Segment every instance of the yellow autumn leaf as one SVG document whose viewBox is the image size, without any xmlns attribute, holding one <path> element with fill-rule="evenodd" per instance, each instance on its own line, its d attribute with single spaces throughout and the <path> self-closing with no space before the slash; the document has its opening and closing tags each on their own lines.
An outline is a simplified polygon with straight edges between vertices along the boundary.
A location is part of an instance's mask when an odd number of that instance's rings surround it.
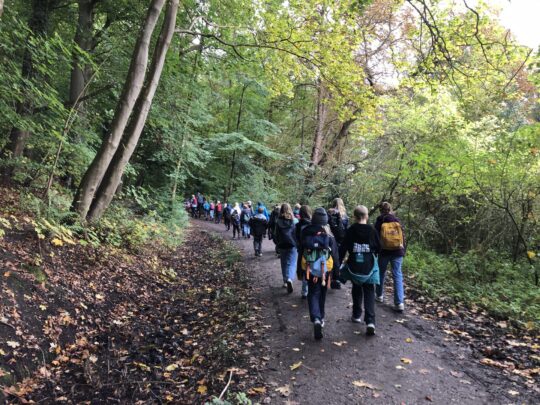
<svg viewBox="0 0 540 405">
<path fill-rule="evenodd" d="M 527 255 L 529 259 L 534 259 L 532 258 L 536 257 L 536 253 L 533 251 L 527 251 Z"/>
<path fill-rule="evenodd" d="M 207 386 L 205 385 L 199 385 L 197 391 L 200 394 L 205 395 L 207 392 Z"/>
<path fill-rule="evenodd" d="M 63 246 L 63 242 L 62 240 L 58 238 L 55 238 L 51 240 L 51 244 L 55 246 Z"/>
<path fill-rule="evenodd" d="M 42 304 L 40 305 L 39 306 L 40 310 L 45 311 L 47 308 L 47 306 Z"/>
<path fill-rule="evenodd" d="M 176 370 L 179 366 L 178 364 L 174 363 L 172 364 L 171 364 L 164 369 L 167 371 L 172 371 Z"/>
<path fill-rule="evenodd" d="M 412 343 L 413 341 L 413 339 L 409 337 L 408 339 L 407 337 L 405 341 L 408 343 Z"/>
<path fill-rule="evenodd" d="M 302 361 L 298 362 L 290 366 L 290 370 L 292 371 L 297 369 L 302 365 Z"/>
<path fill-rule="evenodd" d="M 376 390 L 378 388 L 373 385 L 362 380 L 356 380 L 358 381 L 353 381 L 352 384 L 357 387 L 363 388 L 367 388 L 372 390 Z"/>
<path fill-rule="evenodd" d="M 412 362 L 412 360 L 408 358 L 404 358 L 406 357 L 402 358 L 401 357 L 401 362 L 405 364 L 411 364 Z"/>
</svg>

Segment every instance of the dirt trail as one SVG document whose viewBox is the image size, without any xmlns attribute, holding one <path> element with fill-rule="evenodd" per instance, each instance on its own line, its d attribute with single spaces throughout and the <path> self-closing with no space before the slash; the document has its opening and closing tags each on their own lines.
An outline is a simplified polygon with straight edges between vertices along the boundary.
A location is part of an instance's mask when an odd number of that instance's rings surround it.
<svg viewBox="0 0 540 405">
<path fill-rule="evenodd" d="M 269 386 L 268 396 L 263 402 L 275 404 L 419 404 L 425 403 L 448 404 L 507 404 L 540 403 L 540 398 L 526 397 L 522 391 L 518 397 L 510 393 L 521 390 L 495 369 L 479 364 L 470 349 L 447 338 L 433 322 L 425 321 L 411 305 L 404 314 L 395 313 L 388 304 L 376 304 L 377 332 L 375 337 L 366 337 L 364 324 L 354 324 L 350 322 L 351 311 L 350 282 L 340 290 L 329 290 L 326 305 L 326 322 L 323 341 L 314 341 L 312 325 L 309 320 L 306 300 L 300 299 L 300 282 L 295 281 L 295 290 L 290 296 L 282 286 L 280 266 L 272 242 L 265 239 L 263 245 L 263 257 L 253 257 L 252 239 L 236 242 L 244 251 L 247 263 L 253 271 L 258 288 L 266 328 L 265 341 L 270 353 L 265 378 Z M 228 239 L 232 237 L 222 226 L 198 222 L 202 227 L 209 228 Z M 290 391 L 286 397 L 277 392 L 277 388 Z M 352 381 L 364 383 L 370 387 L 356 387 Z M 302 365 L 293 371 L 289 367 L 301 361 Z M 391 292 L 387 291 L 385 296 L 392 297 Z"/>
</svg>

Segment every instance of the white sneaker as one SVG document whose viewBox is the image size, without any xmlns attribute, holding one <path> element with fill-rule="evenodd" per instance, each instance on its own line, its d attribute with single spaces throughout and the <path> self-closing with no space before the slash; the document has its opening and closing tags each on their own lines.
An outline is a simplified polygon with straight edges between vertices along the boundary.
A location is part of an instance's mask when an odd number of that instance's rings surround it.
<svg viewBox="0 0 540 405">
<path fill-rule="evenodd" d="M 315 319 L 314 324 L 314 337 L 317 341 L 318 340 L 322 339 L 323 336 L 322 331 L 322 324 L 320 320 L 319 319 Z"/>
<path fill-rule="evenodd" d="M 288 279 L 286 283 L 287 291 L 289 294 L 293 292 L 293 287 L 292 280 Z"/>
<path fill-rule="evenodd" d="M 281 287 L 286 288 L 287 288 L 287 282 L 284 282 L 283 286 Z"/>
<path fill-rule="evenodd" d="M 381 296 L 376 296 L 375 299 L 377 302 L 383 303 L 384 301 L 384 297 L 382 294 Z"/>
<path fill-rule="evenodd" d="M 395 310 L 399 312 L 403 312 L 404 310 L 404 304 L 402 303 L 395 305 Z"/>
<path fill-rule="evenodd" d="M 369 323 L 367 326 L 366 333 L 368 336 L 372 336 L 375 335 L 375 325 L 373 323 Z"/>
<path fill-rule="evenodd" d="M 321 327 L 323 327 L 324 329 L 325 325 L 325 321 L 323 318 L 321 321 Z"/>
<path fill-rule="evenodd" d="M 361 323 L 361 317 L 357 318 L 351 317 L 351 321 L 354 323 Z"/>
</svg>

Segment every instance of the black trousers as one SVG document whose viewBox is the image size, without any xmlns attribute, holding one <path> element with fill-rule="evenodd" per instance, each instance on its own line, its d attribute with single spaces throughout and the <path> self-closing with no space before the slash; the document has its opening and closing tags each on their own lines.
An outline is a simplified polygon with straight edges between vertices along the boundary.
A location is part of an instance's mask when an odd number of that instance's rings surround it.
<svg viewBox="0 0 540 405">
<path fill-rule="evenodd" d="M 262 241 L 263 237 L 262 235 L 256 236 L 254 235 L 253 245 L 254 247 L 255 253 L 261 253 L 262 245 Z"/>
<path fill-rule="evenodd" d="M 352 291 L 353 309 L 353 318 L 360 318 L 362 314 L 362 303 L 363 301 L 365 315 L 364 319 L 366 324 L 375 323 L 375 288 L 374 284 L 364 284 L 358 285 L 353 283 Z"/>
</svg>

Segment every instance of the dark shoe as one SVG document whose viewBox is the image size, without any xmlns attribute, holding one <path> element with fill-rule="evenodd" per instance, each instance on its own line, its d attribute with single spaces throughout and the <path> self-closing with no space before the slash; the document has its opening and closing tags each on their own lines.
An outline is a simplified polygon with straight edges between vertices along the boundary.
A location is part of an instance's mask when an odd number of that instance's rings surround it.
<svg viewBox="0 0 540 405">
<path fill-rule="evenodd" d="M 318 319 L 316 319 L 314 323 L 314 336 L 315 340 L 319 340 L 322 339 L 323 335 L 322 330 L 322 324 L 320 320 Z"/>
<path fill-rule="evenodd" d="M 367 326 L 366 331 L 366 335 L 371 336 L 375 335 L 375 325 L 373 323 L 369 323 Z"/>
<path fill-rule="evenodd" d="M 341 289 L 341 283 L 337 280 L 332 280 L 330 285 L 331 289 Z"/>
<path fill-rule="evenodd" d="M 307 295 L 301 295 L 301 299 L 304 300 L 306 300 L 307 299 Z"/>
<path fill-rule="evenodd" d="M 287 291 L 290 295 L 293 291 L 293 285 L 291 280 L 289 279 L 286 284 L 287 284 Z"/>
</svg>

